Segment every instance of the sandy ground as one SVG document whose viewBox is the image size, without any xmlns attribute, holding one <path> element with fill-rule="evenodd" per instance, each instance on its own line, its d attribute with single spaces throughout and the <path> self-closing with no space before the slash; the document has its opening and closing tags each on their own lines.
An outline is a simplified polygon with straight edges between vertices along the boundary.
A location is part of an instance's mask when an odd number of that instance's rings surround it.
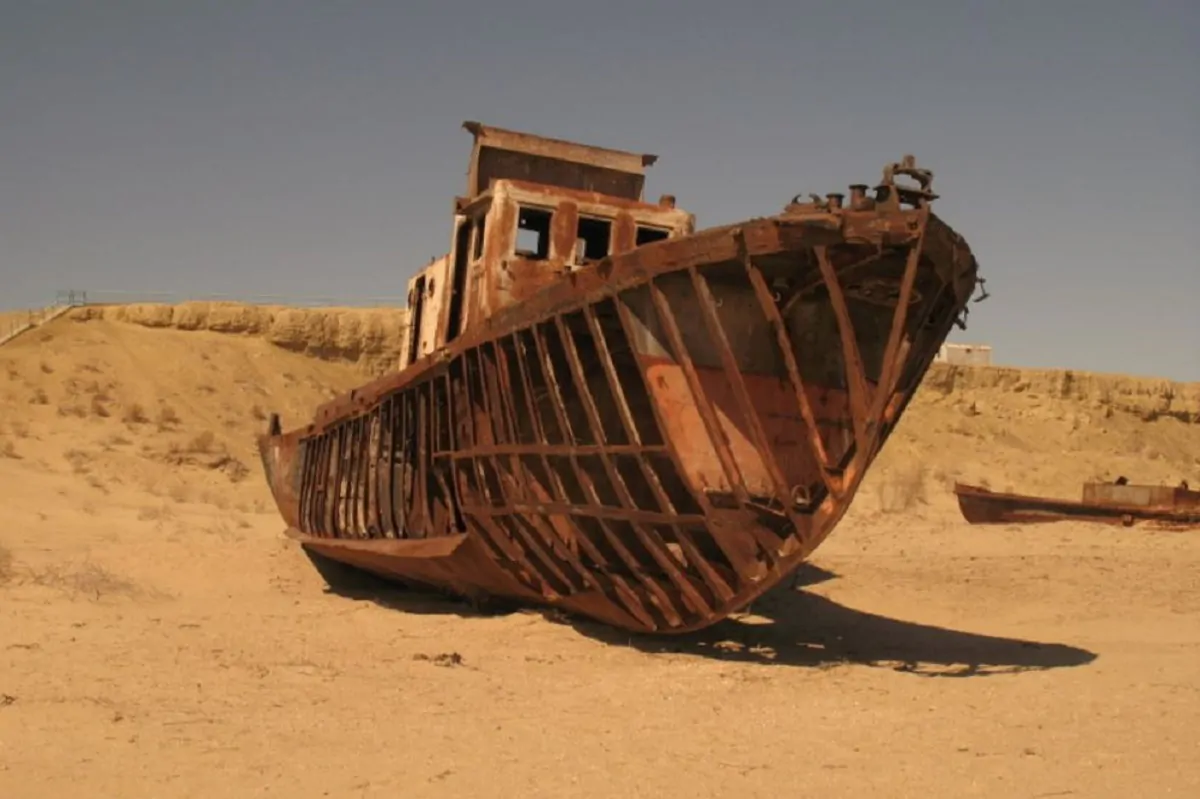
<svg viewBox="0 0 1200 799">
<path fill-rule="evenodd" d="M 1121 471 L 1141 480 L 1200 479 L 1200 423 L 1174 406 L 1155 413 L 1155 386 L 1098 383 L 1072 399 L 1033 375 L 1019 392 L 979 378 L 947 388 L 933 379 L 847 518 L 803 573 L 801 588 L 778 590 L 743 616 L 684 639 L 638 638 L 532 611 L 476 616 L 457 604 L 394 590 L 330 591 L 300 552 L 283 540 L 253 455 L 251 438 L 269 409 L 296 420 L 332 391 L 363 380 L 355 367 L 282 350 L 261 337 L 62 319 L 0 350 L 0 797 L 306 797 L 611 796 L 1150 797 L 1200 794 L 1200 535 L 1085 525 L 975 528 L 962 524 L 946 487 L 956 478 L 1071 494 L 1094 472 Z"/>
</svg>

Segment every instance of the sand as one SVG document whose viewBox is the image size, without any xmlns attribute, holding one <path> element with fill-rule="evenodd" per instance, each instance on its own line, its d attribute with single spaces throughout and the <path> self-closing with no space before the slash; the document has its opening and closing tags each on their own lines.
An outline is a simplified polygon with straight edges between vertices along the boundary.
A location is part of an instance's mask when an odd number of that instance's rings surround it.
<svg viewBox="0 0 1200 799">
<path fill-rule="evenodd" d="M 299 551 L 283 539 L 251 443 L 272 409 L 296 424 L 321 400 L 386 368 L 397 349 L 402 313 L 380 311 L 311 311 L 200 306 L 80 309 L 0 348 L 0 795 L 8 797 L 376 797 L 543 796 L 1107 797 L 1200 796 L 1200 535 L 1086 525 L 971 527 L 962 522 L 947 487 L 956 479 L 1073 496 L 1084 478 L 1124 474 L 1139 481 L 1200 479 L 1200 393 L 1195 386 L 1119 377 L 991 369 L 935 369 L 847 517 L 804 572 L 802 587 L 775 591 L 744 615 L 686 639 L 641 638 L 533 611 L 477 616 L 461 605 L 400 591 L 331 592 Z"/>
</svg>

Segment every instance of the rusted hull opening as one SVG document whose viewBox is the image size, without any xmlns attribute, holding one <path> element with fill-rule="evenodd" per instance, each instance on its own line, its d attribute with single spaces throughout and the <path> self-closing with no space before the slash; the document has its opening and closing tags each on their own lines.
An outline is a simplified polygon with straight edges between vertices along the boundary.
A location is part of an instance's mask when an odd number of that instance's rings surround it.
<svg viewBox="0 0 1200 799">
<path fill-rule="evenodd" d="M 695 256 L 688 241 L 653 244 L 672 268 L 614 270 L 594 288 L 506 316 L 481 336 L 464 335 L 445 360 L 353 402 L 314 429 L 263 439 L 264 456 L 281 509 L 301 540 L 329 557 L 358 562 L 375 571 L 447 587 L 459 593 L 488 592 L 553 604 L 638 631 L 683 631 L 704 627 L 743 607 L 797 566 L 836 524 L 975 286 L 975 263 L 962 241 L 924 209 L 896 221 L 897 235 L 864 242 L 820 228 L 814 232 L 784 217 L 714 234 L 713 256 Z M 404 548 L 447 536 L 464 536 L 469 545 L 439 556 L 437 570 Z"/>
</svg>

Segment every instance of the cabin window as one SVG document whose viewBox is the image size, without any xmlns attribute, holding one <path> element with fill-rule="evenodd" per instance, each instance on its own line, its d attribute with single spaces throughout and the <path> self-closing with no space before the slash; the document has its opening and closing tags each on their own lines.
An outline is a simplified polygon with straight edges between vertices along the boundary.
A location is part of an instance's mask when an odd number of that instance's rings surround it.
<svg viewBox="0 0 1200 799">
<path fill-rule="evenodd" d="M 669 238 L 669 231 L 663 229 L 638 225 L 636 229 L 636 235 L 635 244 L 639 247 L 653 242 L 663 240 Z"/>
<path fill-rule="evenodd" d="M 578 221 L 577 234 L 577 247 L 582 260 L 592 261 L 601 260 L 609 255 L 610 247 L 612 224 L 610 220 L 580 216 Z"/>
<path fill-rule="evenodd" d="M 486 227 L 486 215 L 476 218 L 474 228 L 473 260 L 477 260 L 483 255 Z"/>
<path fill-rule="evenodd" d="M 549 246 L 552 216 L 552 212 L 540 209 L 520 207 L 519 210 L 517 226 L 516 255 L 543 261 L 549 257 Z"/>
</svg>

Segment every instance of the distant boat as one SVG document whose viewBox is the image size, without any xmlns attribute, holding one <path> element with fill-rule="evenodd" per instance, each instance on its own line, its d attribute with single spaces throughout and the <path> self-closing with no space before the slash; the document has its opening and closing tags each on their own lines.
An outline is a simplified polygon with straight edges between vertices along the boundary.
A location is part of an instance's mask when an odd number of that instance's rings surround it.
<svg viewBox="0 0 1200 799">
<path fill-rule="evenodd" d="M 669 195 L 652 204 L 642 201 L 644 171 L 656 158 L 467 123 L 474 140 L 466 195 L 455 200 L 450 250 L 410 280 L 408 339 L 399 369 L 318 407 L 313 422 L 283 434 L 277 415 L 259 441 L 265 472 L 290 536 L 310 553 L 390 578 L 478 599 L 494 596 L 547 605 L 635 631 L 680 632 L 703 628 L 737 611 L 789 575 L 835 527 L 952 327 L 961 323 L 979 279 L 976 260 L 964 239 L 930 210 L 932 174 L 909 157 L 884 169 L 880 184 L 790 203 L 777 215 L 699 231 Z"/>
<path fill-rule="evenodd" d="M 1183 527 L 1200 526 L 1200 491 L 1189 490 L 1186 481 L 1178 487 L 1130 484 L 1123 480 L 1113 483 L 1084 483 L 1081 501 L 994 492 L 979 486 L 956 483 L 955 491 L 962 514 L 971 524 L 1038 523 L 1078 520 L 1131 526 L 1140 521 L 1148 521 L 1161 526 Z"/>
</svg>

